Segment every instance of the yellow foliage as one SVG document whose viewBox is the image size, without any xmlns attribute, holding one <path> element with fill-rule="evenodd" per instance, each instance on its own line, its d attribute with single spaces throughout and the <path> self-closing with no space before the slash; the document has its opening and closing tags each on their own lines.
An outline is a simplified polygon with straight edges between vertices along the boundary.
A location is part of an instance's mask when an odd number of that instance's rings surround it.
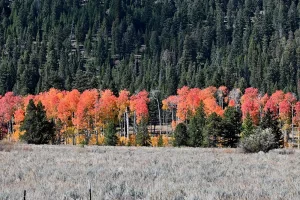
<svg viewBox="0 0 300 200">
<path fill-rule="evenodd" d="M 118 136 L 118 144 L 116 145 L 121 146 L 126 146 L 127 145 L 129 140 L 128 141 L 127 137 L 123 136 Z"/>
<path fill-rule="evenodd" d="M 76 136 L 76 145 L 81 144 L 85 142 L 85 135 L 80 135 Z"/>
<path fill-rule="evenodd" d="M 170 137 L 166 135 L 162 135 L 163 145 L 165 147 L 172 146 L 172 145 L 174 138 L 172 137 Z M 155 137 L 151 137 L 151 146 L 154 147 L 158 147 L 159 136 L 153 136 Z"/>
<path fill-rule="evenodd" d="M 174 138 L 173 137 L 169 137 L 169 136 L 164 135 L 162 136 L 163 138 L 163 143 L 165 147 L 170 146 L 172 146 Z"/>
<path fill-rule="evenodd" d="M 136 135 L 131 135 L 130 134 L 129 139 L 127 137 L 123 136 L 118 136 L 118 144 L 116 145 L 121 146 L 136 146 Z"/>
<path fill-rule="evenodd" d="M 13 134 L 12 134 L 10 139 L 11 139 L 12 142 L 19 142 L 20 140 L 20 136 L 24 134 L 26 132 L 24 131 L 20 131 L 20 125 L 15 125 Z"/>
<path fill-rule="evenodd" d="M 89 141 L 89 145 L 97 145 L 97 138 L 96 134 L 93 134 L 90 139 Z M 98 135 L 98 145 L 103 145 L 104 143 L 104 136 L 102 135 Z"/>
<path fill-rule="evenodd" d="M 130 146 L 136 146 L 136 135 L 131 135 L 129 136 Z M 128 143 L 128 145 L 129 145 L 129 144 Z"/>
<path fill-rule="evenodd" d="M 151 146 L 153 147 L 157 147 L 158 145 L 159 136 L 153 136 L 155 137 L 151 137 Z"/>
</svg>

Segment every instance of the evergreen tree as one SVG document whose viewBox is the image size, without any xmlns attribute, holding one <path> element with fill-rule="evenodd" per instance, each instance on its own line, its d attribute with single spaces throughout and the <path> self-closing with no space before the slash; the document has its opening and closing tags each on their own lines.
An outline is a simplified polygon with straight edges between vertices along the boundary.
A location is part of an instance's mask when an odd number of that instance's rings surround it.
<svg viewBox="0 0 300 200">
<path fill-rule="evenodd" d="M 138 126 L 138 129 L 136 137 L 136 144 L 140 146 L 150 146 L 150 136 L 148 130 L 147 123 L 144 118 Z"/>
<path fill-rule="evenodd" d="M 202 146 L 203 140 L 203 131 L 205 124 L 206 119 L 206 115 L 204 109 L 204 104 L 205 103 L 201 102 L 199 107 L 197 108 L 195 116 L 193 116 L 190 120 L 188 127 L 189 143 L 190 146 L 194 147 L 198 147 Z"/>
<path fill-rule="evenodd" d="M 189 137 L 187 132 L 187 128 L 185 124 L 183 123 L 181 123 L 177 125 L 176 128 L 174 132 L 174 146 L 179 146 L 177 147 L 184 146 L 188 146 L 188 141 Z"/>
<path fill-rule="evenodd" d="M 107 126 L 105 130 L 105 139 L 104 141 L 105 145 L 112 146 L 116 146 L 118 142 L 118 138 L 116 134 L 117 133 L 115 124 L 112 122 L 110 122 Z"/>
<path fill-rule="evenodd" d="M 216 113 L 212 113 L 207 119 L 206 124 L 204 128 L 204 139 L 203 146 L 208 147 L 216 147 L 218 143 L 218 139 L 221 135 L 223 129 L 222 124 L 222 118 L 218 115 Z"/>
<path fill-rule="evenodd" d="M 277 115 L 270 111 L 270 109 L 268 109 L 264 114 L 264 115 L 262 118 L 262 120 L 260 126 L 262 130 L 269 128 L 271 129 L 273 134 L 274 134 L 275 140 L 277 144 L 276 148 L 278 148 L 281 146 L 283 146 L 283 135 L 280 129 L 279 124 L 278 118 Z"/>
<path fill-rule="evenodd" d="M 226 111 L 225 109 L 224 117 L 222 120 L 222 125 L 223 129 L 222 132 L 222 136 L 224 141 L 223 145 L 229 147 L 236 147 L 238 142 L 239 136 L 239 135 L 241 132 L 241 126 L 242 124 L 241 119 L 242 115 L 240 111 L 233 107 L 227 107 Z"/>
<path fill-rule="evenodd" d="M 246 117 L 243 122 L 242 124 L 242 128 L 241 137 L 244 138 L 248 137 L 249 136 L 254 133 L 255 129 L 252 119 L 249 113 L 247 113 Z"/>
<path fill-rule="evenodd" d="M 46 117 L 46 113 L 44 109 L 44 107 L 40 101 L 37 106 L 35 106 L 34 101 L 30 100 L 26 110 L 26 113 L 24 121 L 20 129 L 21 131 L 25 131 L 24 135 L 21 136 L 21 139 L 29 144 L 47 144 L 51 141 L 53 141 L 55 134 L 54 124 L 53 122 L 49 122 Z"/>
</svg>

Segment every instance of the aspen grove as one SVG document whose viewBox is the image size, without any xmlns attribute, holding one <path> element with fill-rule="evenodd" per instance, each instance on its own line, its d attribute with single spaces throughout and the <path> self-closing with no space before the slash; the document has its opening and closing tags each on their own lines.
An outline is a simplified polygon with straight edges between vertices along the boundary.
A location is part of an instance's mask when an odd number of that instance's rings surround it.
<svg viewBox="0 0 300 200">
<path fill-rule="evenodd" d="M 100 91 L 96 89 L 86 90 L 81 93 L 75 89 L 71 91 L 63 91 L 52 88 L 48 92 L 44 92 L 37 95 L 17 96 L 11 92 L 7 92 L 4 96 L 0 96 L 0 127 L 1 139 L 7 138 L 12 141 L 18 141 L 20 136 L 25 132 L 19 131 L 26 114 L 26 107 L 31 99 L 36 103 L 41 102 L 45 108 L 47 119 L 54 122 L 55 126 L 57 143 L 74 144 L 78 143 L 79 138 L 88 140 L 88 144 L 102 144 L 103 136 L 103 131 L 109 123 L 115 123 L 118 127 L 118 135 L 121 141 L 119 145 L 126 144 L 137 132 L 137 127 L 141 124 L 150 121 L 149 108 L 150 97 L 148 92 L 144 90 L 132 95 L 128 90 L 122 90 L 116 95 L 110 90 L 106 90 Z M 177 95 L 170 96 L 162 100 L 158 105 L 159 113 L 164 112 L 168 113 L 172 117 L 165 123 L 160 125 L 160 131 L 149 132 L 154 136 L 163 133 L 163 137 L 164 143 L 173 136 L 172 132 L 180 122 L 187 124 L 196 113 L 202 101 L 204 105 L 204 111 L 207 118 L 212 115 L 223 118 L 226 110 L 230 108 L 234 108 L 242 113 L 242 121 L 249 114 L 253 122 L 254 126 L 259 126 L 262 118 L 267 110 L 273 112 L 280 123 L 282 130 L 289 130 L 291 126 L 299 125 L 300 121 L 300 103 L 292 92 L 285 93 L 279 90 L 270 95 L 260 93 L 258 89 L 254 88 L 246 88 L 243 94 L 237 87 L 231 90 L 224 86 L 217 88 L 212 86 L 203 89 L 184 86 L 177 90 Z M 152 137 L 151 140 L 152 146 L 157 146 L 158 138 Z M 161 132 L 161 126 L 171 127 L 170 131 Z"/>
</svg>

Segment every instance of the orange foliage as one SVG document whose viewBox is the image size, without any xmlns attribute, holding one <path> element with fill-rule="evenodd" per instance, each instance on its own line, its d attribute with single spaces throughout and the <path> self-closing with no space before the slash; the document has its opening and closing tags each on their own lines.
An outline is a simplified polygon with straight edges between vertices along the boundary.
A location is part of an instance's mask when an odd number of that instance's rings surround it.
<svg viewBox="0 0 300 200">
<path fill-rule="evenodd" d="M 75 89 L 70 92 L 67 92 L 66 94 L 60 101 L 57 109 L 58 113 L 58 118 L 67 126 L 72 126 L 72 121 L 74 120 L 76 109 L 77 111 L 77 106 L 80 99 L 80 95 L 79 91 Z"/>
<path fill-rule="evenodd" d="M 126 90 L 121 90 L 119 93 L 119 97 L 118 97 L 116 102 L 118 110 L 119 110 L 118 117 L 120 120 L 122 117 L 122 116 L 126 111 L 130 104 L 129 95 L 130 97 L 130 92 Z"/>
<path fill-rule="evenodd" d="M 236 105 L 234 100 L 232 98 L 229 102 L 228 106 L 231 107 L 235 107 L 235 105 Z"/>
<path fill-rule="evenodd" d="M 163 100 L 162 103 L 163 104 L 162 109 L 165 110 L 169 110 L 176 109 L 179 101 L 179 97 L 174 95 L 173 96 L 169 96 L 168 98 Z"/>
<path fill-rule="evenodd" d="M 79 129 L 91 129 L 91 125 L 90 123 L 94 121 L 95 117 L 95 103 L 97 102 L 98 98 L 98 93 L 96 89 L 92 90 L 87 90 L 83 92 L 80 96 L 80 97 L 79 101 L 77 105 L 76 116 L 76 120 L 75 118 L 74 123 L 78 128 Z"/>
<path fill-rule="evenodd" d="M 223 115 L 223 109 L 218 105 L 215 97 L 214 96 L 217 90 L 215 87 L 209 87 L 202 90 L 201 90 L 197 88 L 189 89 L 188 87 L 184 86 L 184 87 L 178 90 L 179 102 L 177 108 L 177 116 L 180 120 L 181 121 L 185 121 L 189 114 L 192 116 L 195 114 L 196 110 L 200 105 L 200 103 L 202 100 L 205 106 L 205 111 L 207 115 L 209 115 L 214 112 L 215 112 L 219 115 Z"/>
<path fill-rule="evenodd" d="M 130 101 L 130 108 L 131 112 L 135 112 L 136 116 L 136 121 L 138 125 L 140 123 L 142 119 L 147 119 L 148 117 L 148 105 L 147 105 L 150 101 L 148 97 L 148 92 L 147 92 L 144 90 L 135 95 L 131 96 Z"/>
<path fill-rule="evenodd" d="M 99 117 L 100 121 L 98 121 L 98 125 L 101 125 L 106 124 L 110 121 L 115 121 L 117 114 L 118 116 L 117 105 L 117 98 L 113 93 L 111 90 L 105 90 L 100 92 L 100 99 L 96 106 L 96 112 Z"/>
<path fill-rule="evenodd" d="M 47 117 L 48 119 L 52 119 L 56 120 L 58 116 L 58 106 L 60 102 L 61 98 L 62 100 L 66 92 L 62 92 L 56 89 L 52 88 L 47 92 L 41 93 L 37 96 L 37 100 L 40 101 L 41 101 L 45 108 Z"/>
<path fill-rule="evenodd" d="M 14 114 L 15 123 L 18 124 L 19 124 L 24 121 L 25 115 L 25 111 L 22 109 L 20 108 L 16 110 Z"/>
</svg>

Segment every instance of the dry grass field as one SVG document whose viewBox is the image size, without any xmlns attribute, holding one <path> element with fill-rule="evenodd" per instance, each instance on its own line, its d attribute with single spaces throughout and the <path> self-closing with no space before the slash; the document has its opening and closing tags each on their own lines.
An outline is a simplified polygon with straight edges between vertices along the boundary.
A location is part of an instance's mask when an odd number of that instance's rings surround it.
<svg viewBox="0 0 300 200">
<path fill-rule="evenodd" d="M 7 152 L 4 147 L 0 153 L 0 200 L 23 199 L 23 190 L 27 190 L 27 199 L 33 200 L 88 199 L 89 181 L 92 188 L 92 199 L 200 199 L 284 199 L 300 199 L 300 151 L 292 154 L 282 154 L 282 151 L 273 151 L 267 154 L 262 153 L 254 154 L 243 154 L 231 149 L 204 149 L 182 148 L 153 148 L 131 147 L 103 147 L 43 146 L 24 146 L 10 147 Z"/>
</svg>

